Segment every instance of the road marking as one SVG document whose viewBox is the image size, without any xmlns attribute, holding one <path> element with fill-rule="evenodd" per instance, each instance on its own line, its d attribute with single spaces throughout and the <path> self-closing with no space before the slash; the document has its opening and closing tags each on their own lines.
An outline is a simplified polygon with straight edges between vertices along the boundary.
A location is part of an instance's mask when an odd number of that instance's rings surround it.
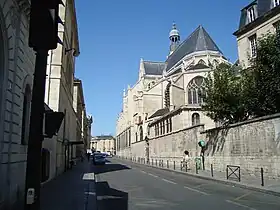
<svg viewBox="0 0 280 210">
<path fill-rule="evenodd" d="M 147 174 L 156 178 L 158 178 L 158 176 L 150 173 Z"/>
<path fill-rule="evenodd" d="M 163 181 L 174 184 L 178 184 L 174 182 L 166 179 L 162 178 Z"/>
<path fill-rule="evenodd" d="M 184 188 L 189 190 L 192 191 L 205 195 L 210 195 L 207 193 L 203 192 L 199 190 L 194 189 L 189 187 L 184 186 Z"/>
<path fill-rule="evenodd" d="M 94 192 L 85 192 L 85 194 L 90 195 L 94 195 L 95 197 L 96 193 Z"/>
<path fill-rule="evenodd" d="M 252 208 L 248 206 L 235 202 L 230 200 L 226 200 L 226 202 L 236 205 L 242 207 L 252 210 L 257 210 L 254 208 Z"/>
<path fill-rule="evenodd" d="M 253 193 L 251 192 L 249 192 L 236 198 L 233 200 L 239 200 Z"/>
<path fill-rule="evenodd" d="M 147 172 L 141 170 L 142 173 L 147 174 Z"/>
<path fill-rule="evenodd" d="M 205 184 L 201 184 L 194 186 L 197 188 L 199 188 L 203 186 L 211 185 L 211 183 L 203 183 Z"/>
</svg>

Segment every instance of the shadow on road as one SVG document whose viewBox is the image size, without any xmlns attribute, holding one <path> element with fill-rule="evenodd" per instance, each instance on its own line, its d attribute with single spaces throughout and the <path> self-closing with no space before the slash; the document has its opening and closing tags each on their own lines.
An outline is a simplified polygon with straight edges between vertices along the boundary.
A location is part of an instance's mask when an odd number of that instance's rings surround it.
<svg viewBox="0 0 280 210">
<path fill-rule="evenodd" d="M 97 200 L 98 210 L 107 210 L 111 209 L 124 210 L 128 210 L 128 193 L 111 188 L 110 187 L 108 183 L 109 182 L 97 182 L 96 185 L 97 196 Z"/>
<path fill-rule="evenodd" d="M 130 168 L 124 165 L 120 164 L 107 164 L 103 165 L 95 165 L 93 168 L 93 172 L 96 174 L 98 174 L 110 172 L 121 170 L 130 169 Z"/>
</svg>

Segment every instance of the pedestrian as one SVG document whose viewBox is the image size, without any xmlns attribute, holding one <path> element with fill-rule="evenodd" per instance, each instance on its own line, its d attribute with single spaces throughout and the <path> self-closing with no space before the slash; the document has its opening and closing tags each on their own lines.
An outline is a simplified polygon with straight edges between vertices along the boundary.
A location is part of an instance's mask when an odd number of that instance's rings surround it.
<svg viewBox="0 0 280 210">
<path fill-rule="evenodd" d="M 90 153 L 88 151 L 87 156 L 88 161 L 90 161 Z"/>
<path fill-rule="evenodd" d="M 189 155 L 189 151 L 185 150 L 183 156 L 181 163 L 182 164 L 182 168 L 186 167 L 184 168 L 188 169 L 187 168 L 189 164 L 188 164 L 190 159 Z"/>
</svg>

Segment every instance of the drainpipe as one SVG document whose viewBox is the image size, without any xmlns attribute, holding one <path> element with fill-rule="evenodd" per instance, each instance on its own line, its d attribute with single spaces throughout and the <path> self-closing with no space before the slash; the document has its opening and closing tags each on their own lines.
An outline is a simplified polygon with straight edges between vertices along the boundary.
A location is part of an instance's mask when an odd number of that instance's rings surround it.
<svg viewBox="0 0 280 210">
<path fill-rule="evenodd" d="M 53 50 L 50 50 L 49 52 L 48 65 L 47 69 L 48 81 L 46 82 L 47 88 L 46 86 L 46 91 L 47 95 L 46 93 L 47 98 L 46 100 L 48 105 L 49 105 L 50 99 L 50 91 L 51 87 L 50 89 L 51 83 L 51 70 L 52 64 Z"/>
</svg>

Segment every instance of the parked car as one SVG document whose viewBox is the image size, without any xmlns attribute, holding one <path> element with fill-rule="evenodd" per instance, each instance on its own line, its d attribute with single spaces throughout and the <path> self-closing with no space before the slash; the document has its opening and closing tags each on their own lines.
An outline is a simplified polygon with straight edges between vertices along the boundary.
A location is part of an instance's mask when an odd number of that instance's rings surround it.
<svg viewBox="0 0 280 210">
<path fill-rule="evenodd" d="M 95 153 L 93 157 L 93 161 L 94 165 L 105 165 L 106 161 L 106 156 L 104 154 L 100 153 Z"/>
</svg>

